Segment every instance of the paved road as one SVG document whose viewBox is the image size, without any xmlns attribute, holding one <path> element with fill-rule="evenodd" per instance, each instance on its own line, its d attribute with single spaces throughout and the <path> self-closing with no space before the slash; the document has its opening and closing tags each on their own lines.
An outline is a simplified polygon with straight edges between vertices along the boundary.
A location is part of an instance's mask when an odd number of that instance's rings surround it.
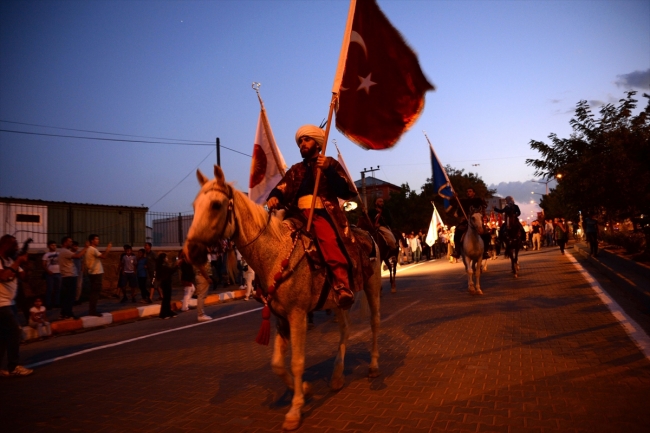
<svg viewBox="0 0 650 433">
<path fill-rule="evenodd" d="M 622 325 L 576 267 L 570 255 L 552 249 L 522 254 L 520 279 L 512 278 L 505 260 L 491 261 L 482 281 L 484 297 L 469 296 L 462 265 L 436 261 L 400 269 L 397 294 L 383 293 L 380 378 L 370 380 L 366 376 L 369 361 L 367 320 L 359 310 L 353 313 L 352 339 L 347 354 L 345 387 L 335 394 L 326 386 L 336 349 L 337 327 L 325 313 L 316 313 L 316 327 L 309 333 L 305 376 L 314 386 L 314 395 L 306 404 L 301 432 L 430 432 L 442 431 L 563 432 L 645 432 L 650 424 L 650 361 L 628 335 L 633 331 L 629 322 Z M 149 320 L 53 339 L 20 347 L 24 363 L 31 364 L 88 350 L 82 354 L 41 365 L 31 377 L 6 379 L 0 382 L 0 424 L 5 432 L 278 432 L 291 397 L 269 368 L 271 349 L 254 343 L 261 316 L 258 303 L 240 301 L 211 307 L 209 314 L 224 319 L 196 325 L 196 312 L 185 313 L 172 320 Z M 648 316 L 623 297 L 629 315 L 648 328 Z"/>
</svg>

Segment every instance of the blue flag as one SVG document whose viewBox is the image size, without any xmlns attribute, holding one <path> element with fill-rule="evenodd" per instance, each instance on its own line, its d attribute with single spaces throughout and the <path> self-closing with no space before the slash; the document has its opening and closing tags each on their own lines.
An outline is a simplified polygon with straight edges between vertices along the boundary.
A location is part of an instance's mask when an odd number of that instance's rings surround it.
<svg viewBox="0 0 650 433">
<path fill-rule="evenodd" d="M 447 212 L 451 208 L 449 200 L 453 198 L 453 191 L 446 173 L 432 147 L 430 143 L 430 154 L 432 169 L 432 178 L 434 190 L 438 193 L 438 195 L 444 199 L 444 207 Z"/>
</svg>

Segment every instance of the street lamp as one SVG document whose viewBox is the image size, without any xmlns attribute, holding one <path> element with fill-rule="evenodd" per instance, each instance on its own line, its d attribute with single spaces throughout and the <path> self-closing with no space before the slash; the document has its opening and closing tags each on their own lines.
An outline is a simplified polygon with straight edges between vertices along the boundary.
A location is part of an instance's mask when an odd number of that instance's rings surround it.
<svg viewBox="0 0 650 433">
<path fill-rule="evenodd" d="M 548 184 L 554 180 L 557 179 L 561 179 L 563 174 L 559 173 L 556 175 L 552 177 L 554 178 L 548 179 L 545 181 L 537 181 L 533 180 L 530 182 L 545 184 L 546 192 L 545 194 L 548 195 Z"/>
</svg>

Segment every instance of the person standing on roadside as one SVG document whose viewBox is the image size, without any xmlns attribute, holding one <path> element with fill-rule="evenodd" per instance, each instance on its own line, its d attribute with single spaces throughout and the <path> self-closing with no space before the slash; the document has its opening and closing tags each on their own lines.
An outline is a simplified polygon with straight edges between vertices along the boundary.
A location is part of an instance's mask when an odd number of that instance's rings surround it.
<svg viewBox="0 0 650 433">
<path fill-rule="evenodd" d="M 536 221 L 533 221 L 531 226 L 532 238 L 532 246 L 533 251 L 542 249 L 541 248 L 542 231 L 542 227 L 539 222 L 540 221 L 534 220 Z"/>
<path fill-rule="evenodd" d="M 61 289 L 62 280 L 60 272 L 59 261 L 56 242 L 51 239 L 48 243 L 48 252 L 45 253 L 42 258 L 43 267 L 45 270 L 46 288 L 45 305 L 48 311 L 55 307 L 60 307 Z"/>
<path fill-rule="evenodd" d="M 87 247 L 75 253 L 71 249 L 73 242 L 71 237 L 66 236 L 61 239 L 61 247 L 58 251 L 59 265 L 62 279 L 61 302 L 61 306 L 60 319 L 76 319 L 72 309 L 74 304 L 76 292 L 78 276 L 78 272 L 73 259 L 81 258 L 86 253 Z"/>
<path fill-rule="evenodd" d="M 103 279 L 104 271 L 101 260 L 102 259 L 106 258 L 112 247 L 112 243 L 109 242 L 104 252 L 101 254 L 97 248 L 100 241 L 99 236 L 95 234 L 91 234 L 88 238 L 89 244 L 86 251 L 85 258 L 85 264 L 89 275 L 91 286 L 89 296 L 89 315 L 100 317 L 103 315 L 97 311 L 97 304 L 103 285 Z"/>
<path fill-rule="evenodd" d="M 546 246 L 549 247 L 553 246 L 554 231 L 554 227 L 552 222 L 551 219 L 547 219 L 545 225 Z"/>
<path fill-rule="evenodd" d="M 556 218 L 554 222 L 555 228 L 555 239 L 560 248 L 561 253 L 564 254 L 565 246 L 568 237 L 567 234 L 567 230 L 563 218 Z"/>
<path fill-rule="evenodd" d="M 598 255 L 598 223 L 594 216 L 596 215 L 588 215 L 583 221 L 584 230 L 586 237 L 587 242 L 589 243 L 590 249 L 590 256 L 597 257 Z"/>
<path fill-rule="evenodd" d="M 162 291 L 162 299 L 159 317 L 162 319 L 166 319 L 175 317 L 176 313 L 172 311 L 171 306 L 172 280 L 172 275 L 174 271 L 174 267 L 169 264 L 166 253 L 160 253 L 156 259 L 156 284 L 159 284 Z"/>
<path fill-rule="evenodd" d="M 148 299 L 153 302 L 153 296 L 154 290 L 158 290 L 159 298 L 162 299 L 162 294 L 159 288 L 154 288 L 154 281 L 156 266 L 156 254 L 152 250 L 152 245 L 150 242 L 146 242 L 144 246 L 145 256 L 146 260 L 147 276 L 147 283 L 146 285 L 149 292 Z"/>
<path fill-rule="evenodd" d="M 19 350 L 22 333 L 18 320 L 14 311 L 15 298 L 18 287 L 18 279 L 25 279 L 25 273 L 21 266 L 29 261 L 27 253 L 18 255 L 18 246 L 15 236 L 5 235 L 0 238 L 0 363 L 4 360 L 5 352 L 7 356 L 7 370 L 0 370 L 0 376 L 26 376 L 32 374 L 33 370 L 19 365 Z"/>
</svg>

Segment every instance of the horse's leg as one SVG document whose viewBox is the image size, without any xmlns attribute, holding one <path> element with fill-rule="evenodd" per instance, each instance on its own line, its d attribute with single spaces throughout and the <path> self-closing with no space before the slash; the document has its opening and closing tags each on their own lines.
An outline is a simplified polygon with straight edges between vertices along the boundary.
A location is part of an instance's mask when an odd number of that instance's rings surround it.
<svg viewBox="0 0 650 433">
<path fill-rule="evenodd" d="M 380 299 L 378 287 L 381 287 L 381 282 L 380 277 L 375 273 L 365 285 L 364 289 L 370 310 L 370 319 L 372 335 L 371 360 L 369 367 L 369 378 L 379 377 L 380 373 L 378 362 L 379 355 L 378 344 L 378 336 L 380 324 Z"/>
<path fill-rule="evenodd" d="M 463 261 L 465 266 L 468 279 L 468 290 L 471 294 L 475 294 L 475 290 L 474 286 L 473 277 L 474 272 L 472 266 L 471 259 L 465 256 L 463 256 Z"/>
<path fill-rule="evenodd" d="M 337 391 L 344 387 L 343 373 L 344 367 L 344 361 L 347 343 L 349 336 L 349 315 L 347 311 L 339 309 L 336 309 L 336 314 L 338 319 L 340 334 L 339 346 L 336 358 L 334 362 L 334 367 L 330 387 L 332 390 Z"/>
<path fill-rule="evenodd" d="M 484 294 L 483 293 L 480 287 L 480 280 L 483 257 L 483 253 L 481 252 L 476 262 L 476 268 L 474 273 L 475 277 L 475 282 L 476 294 L 480 295 Z"/>
<path fill-rule="evenodd" d="M 304 398 L 303 378 L 305 359 L 305 346 L 307 327 L 307 314 L 303 311 L 294 310 L 289 313 L 289 318 L 291 349 L 291 368 L 293 376 L 294 386 L 293 385 L 294 395 L 292 401 L 291 408 L 285 416 L 285 420 L 282 426 L 283 430 L 294 430 L 299 427 L 301 419 L 301 410 L 304 405 Z"/>
<path fill-rule="evenodd" d="M 288 342 L 286 338 L 282 337 L 280 332 L 278 332 L 275 337 L 274 344 L 274 348 L 271 363 L 273 372 L 280 377 L 287 387 L 292 390 L 294 389 L 294 382 L 293 378 L 286 369 L 285 362 L 285 358 Z"/>
</svg>

